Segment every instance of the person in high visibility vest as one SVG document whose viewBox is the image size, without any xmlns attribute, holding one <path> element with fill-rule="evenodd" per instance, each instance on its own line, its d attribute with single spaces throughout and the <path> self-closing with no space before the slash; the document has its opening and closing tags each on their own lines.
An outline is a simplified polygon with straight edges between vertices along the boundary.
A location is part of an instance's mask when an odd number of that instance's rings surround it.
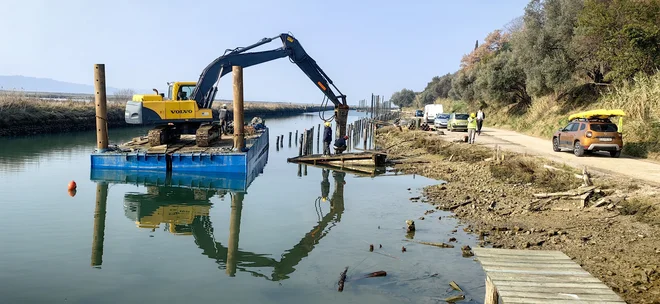
<svg viewBox="0 0 660 304">
<path fill-rule="evenodd" d="M 467 130 L 468 128 L 468 142 L 469 144 L 473 144 L 476 136 L 477 122 L 476 115 L 475 113 L 471 113 L 468 119 Z"/>
</svg>

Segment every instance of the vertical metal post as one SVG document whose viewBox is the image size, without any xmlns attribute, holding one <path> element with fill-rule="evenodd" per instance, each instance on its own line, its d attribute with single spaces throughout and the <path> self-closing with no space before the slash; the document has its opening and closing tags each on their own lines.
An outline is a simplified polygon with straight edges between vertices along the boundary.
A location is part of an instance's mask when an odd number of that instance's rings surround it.
<svg viewBox="0 0 660 304">
<path fill-rule="evenodd" d="M 233 80 L 233 101 L 234 123 L 234 148 L 239 151 L 241 151 L 245 148 L 244 133 L 244 107 L 243 74 L 243 68 L 239 66 L 232 66 Z"/>
<path fill-rule="evenodd" d="M 94 64 L 94 74 L 95 80 L 94 84 L 95 88 L 95 103 L 96 113 L 97 147 L 98 151 L 102 152 L 108 149 L 108 135 L 107 112 L 107 104 L 105 78 L 105 64 Z"/>
</svg>

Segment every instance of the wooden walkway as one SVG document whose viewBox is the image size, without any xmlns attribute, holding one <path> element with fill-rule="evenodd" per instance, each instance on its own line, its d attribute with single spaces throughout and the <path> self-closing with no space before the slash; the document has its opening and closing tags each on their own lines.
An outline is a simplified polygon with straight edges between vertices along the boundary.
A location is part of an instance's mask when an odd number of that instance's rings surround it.
<svg viewBox="0 0 660 304">
<path fill-rule="evenodd" d="M 560 251 L 522 250 L 483 248 L 473 248 L 474 253 L 486 273 L 486 291 L 485 304 L 508 303 L 613 303 L 625 303 L 621 298 L 602 282 L 583 269 L 566 255 Z"/>
</svg>

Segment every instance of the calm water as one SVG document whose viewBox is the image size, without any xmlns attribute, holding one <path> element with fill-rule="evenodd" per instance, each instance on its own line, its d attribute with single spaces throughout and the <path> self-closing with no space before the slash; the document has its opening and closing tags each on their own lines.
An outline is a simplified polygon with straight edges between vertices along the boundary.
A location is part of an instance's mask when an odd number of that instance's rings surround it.
<svg viewBox="0 0 660 304">
<path fill-rule="evenodd" d="M 193 302 L 268 303 L 440 303 L 445 297 L 458 294 L 447 285 L 454 279 L 465 291 L 466 299 L 460 303 L 483 303 L 484 275 L 476 261 L 461 257 L 460 245 L 475 245 L 474 237 L 466 235 L 449 213 L 436 212 L 418 220 L 431 205 L 410 202 L 410 197 L 419 195 L 420 188 L 440 181 L 389 172 L 373 178 L 308 166 L 299 173 L 298 165 L 287 163 L 285 158 L 297 155 L 297 147 L 288 148 L 288 132 L 316 126 L 319 122 L 317 114 L 287 118 L 265 120 L 271 131 L 268 161 L 262 173 L 252 183 L 244 195 L 218 189 L 208 190 L 150 184 L 110 183 L 107 189 L 90 180 L 89 155 L 95 144 L 95 134 L 91 132 L 16 139 L 0 139 L 0 269 L 0 303 L 188 303 Z M 459 239 L 452 250 L 405 242 L 405 219 L 414 219 L 417 227 L 414 240 L 446 243 L 451 235 Z M 111 143 L 118 143 L 137 136 L 139 130 L 110 130 Z M 94 221 L 98 190 L 107 195 L 105 213 Z M 338 275 L 348 265 L 349 270 L 344 292 L 337 292 Z M 77 194 L 72 198 L 65 189 L 70 179 L 78 183 Z M 386 277 L 360 279 L 364 274 L 380 270 L 388 271 Z M 276 135 L 285 134 L 285 147 L 275 148 Z M 350 120 L 356 119 L 363 113 L 351 113 Z M 375 244 L 375 252 L 369 252 L 369 244 Z"/>
</svg>

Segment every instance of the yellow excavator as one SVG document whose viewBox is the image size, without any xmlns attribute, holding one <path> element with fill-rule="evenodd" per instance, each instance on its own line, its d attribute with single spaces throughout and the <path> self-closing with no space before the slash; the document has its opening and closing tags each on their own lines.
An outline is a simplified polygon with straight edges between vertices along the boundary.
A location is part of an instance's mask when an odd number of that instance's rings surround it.
<svg viewBox="0 0 660 304">
<path fill-rule="evenodd" d="M 346 102 L 346 97 L 334 85 L 332 81 L 316 63 L 305 51 L 297 40 L 291 34 L 282 34 L 271 38 L 265 38 L 258 42 L 249 46 L 226 50 L 224 54 L 208 65 L 201 74 L 198 82 L 170 82 L 166 98 L 164 94 L 135 95 L 132 100 L 127 102 L 125 112 L 125 121 L 129 124 L 156 124 L 155 128 L 148 132 L 150 146 L 155 146 L 169 143 L 179 138 L 181 134 L 196 134 L 196 145 L 203 147 L 207 147 L 220 136 L 219 124 L 213 120 L 212 106 L 218 89 L 217 84 L 221 77 L 231 72 L 233 66 L 248 67 L 288 56 L 315 84 L 325 94 L 323 104 L 327 103 L 325 97 L 335 105 L 335 114 L 327 120 L 336 119 L 338 127 L 337 137 L 343 137 L 346 133 L 346 122 L 349 108 Z M 245 52 L 279 38 L 284 46 L 273 50 L 254 52 Z M 331 85 L 338 93 L 333 92 Z"/>
</svg>

